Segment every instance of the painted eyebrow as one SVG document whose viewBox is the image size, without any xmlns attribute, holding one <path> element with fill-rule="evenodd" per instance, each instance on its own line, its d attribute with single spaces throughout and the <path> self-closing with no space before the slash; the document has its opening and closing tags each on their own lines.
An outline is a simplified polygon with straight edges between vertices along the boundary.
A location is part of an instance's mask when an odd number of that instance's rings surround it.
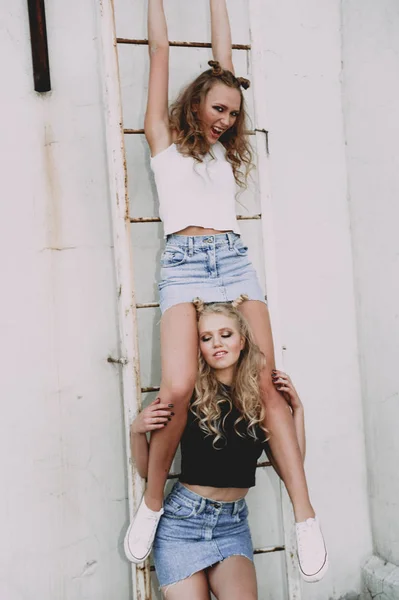
<svg viewBox="0 0 399 600">
<path fill-rule="evenodd" d="M 215 104 L 227 110 L 228 110 L 228 107 L 225 105 L 219 102 L 215 102 L 214 104 Z M 240 111 L 240 109 L 231 109 L 231 112 L 235 112 L 239 113 Z"/>
<path fill-rule="evenodd" d="M 234 330 L 228 327 L 225 327 L 218 330 L 217 329 L 218 333 L 225 331 L 233 332 L 232 331 Z M 198 335 L 202 336 L 208 334 L 206 335 L 210 335 L 214 332 L 208 331 L 204 331 L 206 332 L 202 332 Z"/>
</svg>

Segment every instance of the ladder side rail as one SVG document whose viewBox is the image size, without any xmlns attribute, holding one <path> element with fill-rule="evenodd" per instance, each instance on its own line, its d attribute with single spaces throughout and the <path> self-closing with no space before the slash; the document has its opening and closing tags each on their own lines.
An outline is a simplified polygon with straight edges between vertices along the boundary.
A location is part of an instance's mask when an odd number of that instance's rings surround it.
<svg viewBox="0 0 399 600">
<path fill-rule="evenodd" d="M 125 150 L 119 68 L 113 0 L 100 0 L 100 23 L 102 54 L 104 106 L 109 185 L 111 204 L 115 265 L 117 286 L 120 346 L 121 355 L 119 359 L 122 371 L 122 386 L 126 439 L 126 456 L 128 468 L 128 497 L 130 518 L 138 506 L 144 489 L 144 483 L 134 467 L 130 449 L 130 424 L 140 408 L 141 400 L 140 369 L 138 347 L 137 321 L 133 275 L 132 251 L 130 237 L 130 223 Z M 132 566 L 133 600 L 151 600 L 151 594 L 149 560 L 144 565 Z"/>
<path fill-rule="evenodd" d="M 283 351 L 279 318 L 278 286 L 275 253 L 275 245 L 272 220 L 272 213 L 269 174 L 270 165 L 266 150 L 265 133 L 259 132 L 257 139 L 257 144 L 259 183 L 263 217 L 262 224 L 265 269 L 266 273 L 268 307 L 270 312 L 271 318 L 276 359 L 276 367 L 284 370 Z M 291 502 L 283 482 L 280 479 L 282 517 L 284 536 L 284 542 L 289 600 L 301 600 L 300 576 L 297 561 L 296 538 L 294 524 L 294 517 Z"/>
<path fill-rule="evenodd" d="M 273 217 L 273 206 L 270 177 L 270 161 L 268 148 L 267 119 L 267 89 L 265 77 L 265 68 L 264 51 L 262 44 L 264 33 L 262 29 L 262 11 L 264 7 L 263 0 L 249 0 L 249 10 L 251 37 L 251 61 L 254 97 L 256 132 L 257 166 L 260 194 L 262 221 L 262 232 L 265 270 L 267 286 L 267 296 L 272 325 L 277 368 L 283 366 L 283 346 L 281 336 L 280 315 L 279 308 L 277 263 L 275 251 L 276 246 Z M 289 600 L 301 600 L 300 576 L 296 556 L 296 545 L 293 512 L 290 500 L 283 483 L 281 481 L 282 503 L 282 515 Z"/>
</svg>

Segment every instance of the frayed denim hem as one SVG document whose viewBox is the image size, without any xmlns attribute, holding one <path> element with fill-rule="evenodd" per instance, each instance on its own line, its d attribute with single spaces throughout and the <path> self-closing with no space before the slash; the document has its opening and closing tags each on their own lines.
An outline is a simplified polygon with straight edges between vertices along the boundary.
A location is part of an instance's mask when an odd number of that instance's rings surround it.
<svg viewBox="0 0 399 600">
<path fill-rule="evenodd" d="M 190 578 L 196 574 L 211 568 L 227 560 L 232 557 L 236 556 L 240 556 L 245 558 L 253 563 L 253 558 L 248 557 L 245 553 L 236 553 L 230 555 L 215 563 L 206 567 L 195 571 L 186 577 L 171 583 L 164 586 L 159 586 L 158 590 L 159 589 L 163 594 L 166 600 L 167 600 L 167 594 L 170 588 Z"/>
</svg>

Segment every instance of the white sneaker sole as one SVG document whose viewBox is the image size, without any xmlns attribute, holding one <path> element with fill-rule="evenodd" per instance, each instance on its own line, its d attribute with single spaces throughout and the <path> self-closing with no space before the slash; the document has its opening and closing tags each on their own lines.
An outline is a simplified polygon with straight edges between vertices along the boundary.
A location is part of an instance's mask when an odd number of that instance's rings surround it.
<svg viewBox="0 0 399 600">
<path fill-rule="evenodd" d="M 328 555 L 326 552 L 326 556 L 324 564 L 318 572 L 312 575 L 308 575 L 303 572 L 299 562 L 299 568 L 301 575 L 301 576 L 305 582 L 310 583 L 315 583 L 321 580 L 325 575 L 328 569 L 329 565 L 329 562 Z"/>
<path fill-rule="evenodd" d="M 129 561 L 135 564 L 140 564 L 146 560 L 150 554 L 151 553 L 152 545 L 144 557 L 140 558 L 137 557 L 133 555 L 130 549 L 129 542 L 129 536 L 133 523 L 131 523 L 128 529 L 124 539 L 124 551 L 126 556 Z"/>
</svg>

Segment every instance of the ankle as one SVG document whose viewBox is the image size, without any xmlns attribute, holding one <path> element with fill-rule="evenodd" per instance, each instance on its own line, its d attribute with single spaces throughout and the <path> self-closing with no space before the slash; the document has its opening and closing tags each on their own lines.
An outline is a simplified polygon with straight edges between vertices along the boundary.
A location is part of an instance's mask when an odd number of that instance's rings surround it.
<svg viewBox="0 0 399 600">
<path fill-rule="evenodd" d="M 310 505 L 302 507 L 294 507 L 295 522 L 298 523 L 303 522 L 310 518 L 314 518 L 316 516 L 313 507 Z"/>
<path fill-rule="evenodd" d="M 156 512 L 160 510 L 162 508 L 163 502 L 162 498 L 160 499 L 153 496 L 151 496 L 146 492 L 144 496 L 145 503 L 147 507 L 151 510 Z"/>
</svg>

